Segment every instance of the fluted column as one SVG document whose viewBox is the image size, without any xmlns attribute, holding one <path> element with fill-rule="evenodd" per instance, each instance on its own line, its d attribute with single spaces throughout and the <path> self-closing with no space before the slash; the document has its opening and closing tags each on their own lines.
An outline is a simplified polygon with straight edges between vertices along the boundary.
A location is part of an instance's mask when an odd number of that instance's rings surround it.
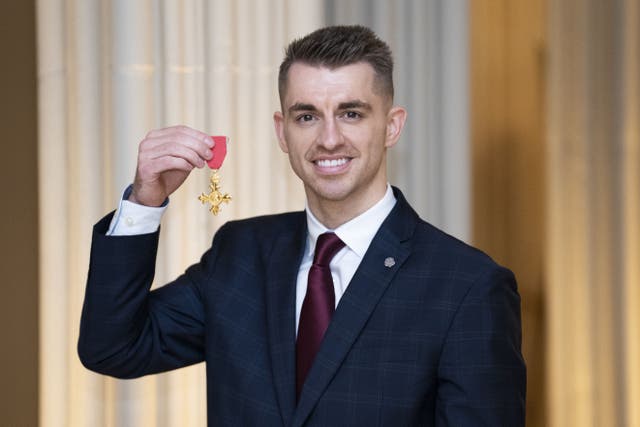
<svg viewBox="0 0 640 427">
<path fill-rule="evenodd" d="M 92 224 L 115 207 L 123 188 L 134 178 L 138 143 L 150 129 L 181 123 L 231 138 L 228 160 L 221 171 L 223 188 L 235 197 L 215 219 L 197 199 L 198 193 L 207 190 L 208 171 L 196 170 L 173 196 L 164 222 L 155 287 L 177 276 L 204 251 L 216 229 L 227 220 L 259 214 L 303 208 L 303 190 L 278 147 L 271 122 L 272 112 L 279 107 L 277 96 L 277 70 L 285 46 L 291 38 L 316 28 L 324 21 L 321 1 L 197 0 L 109 0 L 39 0 L 38 7 L 39 97 L 39 152 L 41 261 L 40 322 L 40 422 L 42 426 L 133 425 L 201 426 L 206 424 L 205 377 L 203 365 L 134 381 L 119 381 L 90 373 L 80 365 L 75 348 L 87 269 Z"/>
<path fill-rule="evenodd" d="M 627 403 L 625 412 L 627 425 L 636 427 L 640 426 L 640 407 L 637 403 L 640 399 L 640 217 L 640 6 L 636 0 L 625 0 L 622 4 L 622 80 L 625 94 L 622 109 L 622 130 L 621 134 L 622 146 L 621 154 L 622 158 L 622 211 L 621 218 L 625 228 L 622 234 L 623 272 L 624 294 L 623 319 L 624 325 L 623 329 L 624 345 L 622 350 L 624 355 L 625 381 L 624 391 Z"/>
<path fill-rule="evenodd" d="M 640 271 L 637 266 L 640 255 L 640 174 L 640 135 L 638 121 L 640 106 L 639 38 L 640 15 L 637 1 L 616 0 L 605 3 L 572 0 L 561 2 L 550 1 L 549 112 L 547 254 L 549 349 L 549 426 L 640 426 L 640 417 L 637 404 L 640 399 L 639 345 L 640 335 Z"/>
</svg>

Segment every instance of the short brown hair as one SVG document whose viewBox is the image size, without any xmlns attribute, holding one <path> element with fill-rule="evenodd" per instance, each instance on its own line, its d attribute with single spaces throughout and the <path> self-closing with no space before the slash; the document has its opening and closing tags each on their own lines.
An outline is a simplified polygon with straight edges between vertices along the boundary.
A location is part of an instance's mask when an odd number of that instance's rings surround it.
<svg viewBox="0 0 640 427">
<path fill-rule="evenodd" d="M 392 101 L 394 93 L 393 82 L 393 61 L 391 51 L 388 45 L 383 41 L 369 28 L 358 25 L 351 26 L 331 26 L 319 29 L 299 39 L 293 40 L 285 50 L 285 57 L 280 66 L 278 80 L 278 89 L 281 102 L 283 102 L 287 84 L 288 72 L 293 63 L 298 62 L 313 66 L 323 66 L 332 69 L 364 61 L 373 67 L 376 77 L 376 88 L 382 96 L 387 97 Z"/>
</svg>

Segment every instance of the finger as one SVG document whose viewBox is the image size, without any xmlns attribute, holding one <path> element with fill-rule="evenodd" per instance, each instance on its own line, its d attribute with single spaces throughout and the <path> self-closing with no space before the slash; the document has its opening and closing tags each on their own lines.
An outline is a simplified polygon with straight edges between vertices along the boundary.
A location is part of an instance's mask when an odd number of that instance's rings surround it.
<svg viewBox="0 0 640 427">
<path fill-rule="evenodd" d="M 150 162 L 156 162 L 165 157 L 176 157 L 184 159 L 195 167 L 201 168 L 205 166 L 205 161 L 198 152 L 185 145 L 169 142 L 160 145 L 143 157 L 143 160 Z"/>
<path fill-rule="evenodd" d="M 158 147 L 165 146 L 180 145 L 188 148 L 194 151 L 204 160 L 209 160 L 212 156 L 212 149 L 207 143 L 202 140 L 189 135 L 174 133 L 169 135 L 153 137 L 143 140 L 140 145 L 140 153 L 158 151 Z"/>
<path fill-rule="evenodd" d="M 212 147 L 214 143 L 212 139 L 208 134 L 184 125 L 178 125 L 155 130 L 153 130 L 148 133 L 146 138 L 153 138 L 157 137 L 170 136 L 176 134 L 181 134 L 186 135 L 205 142 L 209 147 Z"/>
<path fill-rule="evenodd" d="M 194 167 L 190 162 L 180 157 L 167 156 L 160 158 L 153 162 L 147 162 L 138 166 L 136 176 L 136 181 L 143 183 L 147 183 L 156 182 L 164 173 L 172 171 L 182 171 L 188 173 L 192 171 Z"/>
<path fill-rule="evenodd" d="M 181 171 L 188 172 L 192 171 L 194 167 L 192 163 L 181 157 L 166 156 L 158 160 L 157 167 L 163 171 L 179 170 Z"/>
</svg>

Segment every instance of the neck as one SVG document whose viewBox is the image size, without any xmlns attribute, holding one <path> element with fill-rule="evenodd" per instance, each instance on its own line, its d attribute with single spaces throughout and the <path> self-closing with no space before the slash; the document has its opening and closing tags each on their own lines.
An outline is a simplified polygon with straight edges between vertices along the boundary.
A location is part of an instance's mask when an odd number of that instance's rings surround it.
<svg viewBox="0 0 640 427">
<path fill-rule="evenodd" d="M 377 203 L 384 197 L 387 188 L 385 183 L 384 187 L 370 195 L 363 195 L 358 198 L 352 196 L 343 200 L 336 200 L 313 198 L 307 198 L 308 206 L 315 217 L 326 227 L 333 230 L 365 212 Z"/>
</svg>

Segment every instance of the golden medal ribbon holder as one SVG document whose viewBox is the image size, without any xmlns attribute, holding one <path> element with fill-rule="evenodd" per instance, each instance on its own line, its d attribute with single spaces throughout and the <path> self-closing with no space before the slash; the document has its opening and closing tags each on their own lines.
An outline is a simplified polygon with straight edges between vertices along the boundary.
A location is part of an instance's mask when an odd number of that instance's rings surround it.
<svg viewBox="0 0 640 427">
<path fill-rule="evenodd" d="M 229 138 L 225 136 L 211 136 L 215 143 L 212 149 L 213 156 L 207 163 L 212 172 L 211 172 L 209 188 L 210 190 L 209 194 L 202 193 L 198 198 L 202 204 L 209 203 L 210 207 L 209 209 L 212 214 L 216 215 L 220 212 L 221 204 L 230 202 L 233 198 L 227 193 L 223 193 L 220 189 L 220 181 L 221 179 L 218 172 L 227 154 L 227 145 L 229 141 Z"/>
</svg>

